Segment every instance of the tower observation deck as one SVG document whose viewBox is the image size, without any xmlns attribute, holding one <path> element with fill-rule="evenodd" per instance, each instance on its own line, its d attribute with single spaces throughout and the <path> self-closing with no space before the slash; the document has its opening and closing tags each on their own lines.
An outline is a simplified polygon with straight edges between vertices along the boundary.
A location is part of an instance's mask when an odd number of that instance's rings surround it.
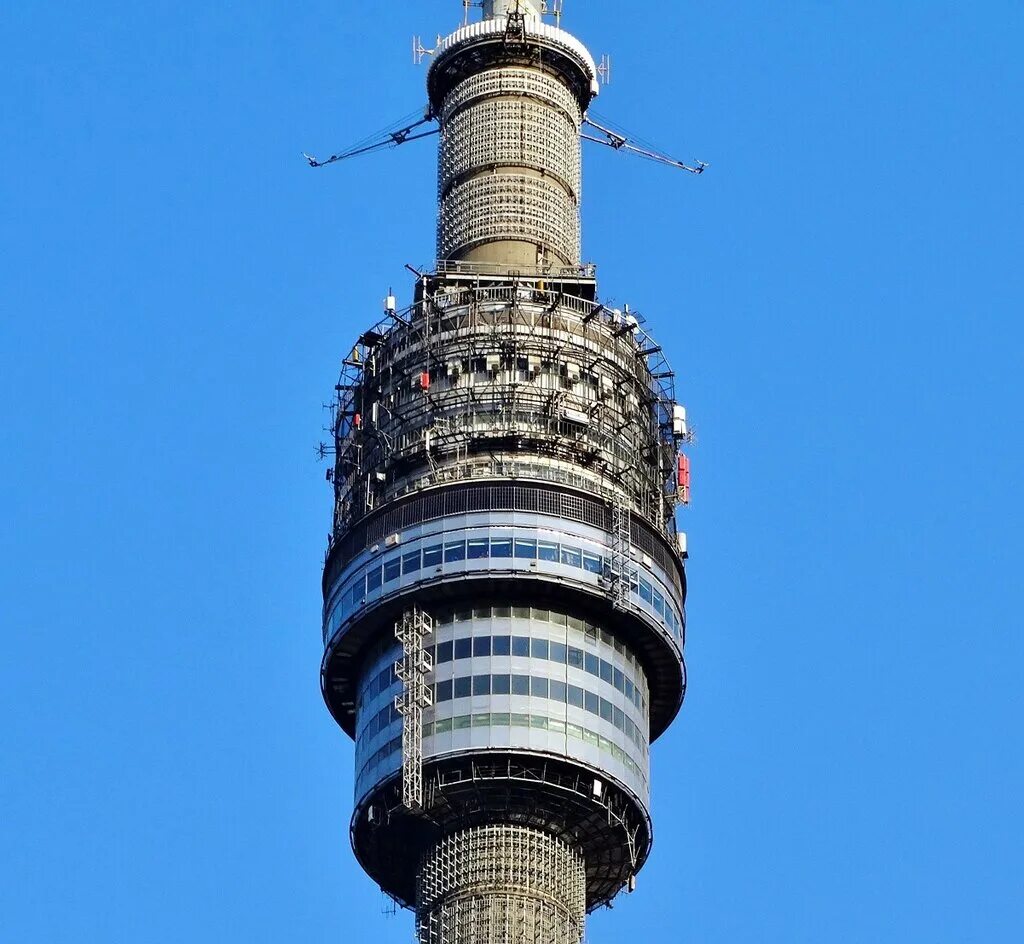
<svg viewBox="0 0 1024 944">
<path fill-rule="evenodd" d="M 688 501 L 687 427 L 668 364 L 636 314 L 600 304 L 593 266 L 580 261 L 581 125 L 598 88 L 598 68 L 583 44 L 543 16 L 539 0 L 488 0 L 482 17 L 439 41 L 427 77 L 430 116 L 439 123 L 437 265 L 417 276 L 410 306 L 386 299 L 384 319 L 360 335 L 345 362 L 333 411 L 335 517 L 324 570 L 322 690 L 331 715 L 355 741 L 356 782 L 350 841 L 363 868 L 397 903 L 415 909 L 418 939 L 425 944 L 579 944 L 586 913 L 632 886 L 651 849 L 650 744 L 673 722 L 685 694 L 685 537 L 676 527 L 677 506 Z"/>
</svg>

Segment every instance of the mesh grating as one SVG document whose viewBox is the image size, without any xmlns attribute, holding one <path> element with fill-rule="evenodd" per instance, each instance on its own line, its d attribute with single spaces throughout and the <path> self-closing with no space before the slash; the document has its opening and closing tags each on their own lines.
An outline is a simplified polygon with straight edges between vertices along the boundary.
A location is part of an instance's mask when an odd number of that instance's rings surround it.
<svg viewBox="0 0 1024 944">
<path fill-rule="evenodd" d="M 553 253 L 566 263 L 577 263 L 580 255 L 580 108 L 565 84 L 537 70 L 500 68 L 469 77 L 449 93 L 442 107 L 438 173 L 440 204 L 438 227 L 438 257 L 449 258 L 490 242 L 535 243 L 541 254 Z"/>
<path fill-rule="evenodd" d="M 509 173 L 495 173 L 471 178 L 453 187 L 443 202 L 438 234 L 438 254 L 445 259 L 459 250 L 483 243 L 501 240 L 525 240 L 549 247 L 565 260 L 578 261 L 580 254 L 580 225 L 576 202 L 564 188 L 543 178 Z"/>
<path fill-rule="evenodd" d="M 586 905 L 586 878 L 583 858 L 564 843 L 542 832 L 519 826 L 493 825 L 469 829 L 445 838 L 425 857 L 417 881 L 417 929 L 419 944 L 578 944 L 582 939 Z"/>
</svg>

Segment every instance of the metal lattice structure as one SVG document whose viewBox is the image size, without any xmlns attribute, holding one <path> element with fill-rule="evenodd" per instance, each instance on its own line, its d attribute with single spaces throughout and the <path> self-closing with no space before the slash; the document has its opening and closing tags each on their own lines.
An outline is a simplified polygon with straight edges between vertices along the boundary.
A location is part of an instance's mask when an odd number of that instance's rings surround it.
<svg viewBox="0 0 1024 944">
<path fill-rule="evenodd" d="M 344 363 L 330 412 L 334 515 L 323 575 L 323 695 L 334 718 L 355 739 L 356 787 L 350 838 L 359 862 L 392 901 L 415 910 L 419 944 L 580 944 L 586 913 L 633 887 L 651 849 L 650 744 L 671 725 L 685 697 L 686 543 L 676 513 L 689 499 L 689 430 L 671 367 L 640 313 L 600 300 L 594 265 L 580 261 L 581 133 L 598 86 L 599 69 L 582 43 L 544 17 L 549 6 L 537 0 L 484 0 L 482 17 L 439 40 L 427 76 L 427 117 L 390 136 L 398 144 L 427 120 L 439 123 L 437 263 L 417 272 L 411 302 L 401 307 L 389 291 L 382 319 L 358 336 Z"/>
<path fill-rule="evenodd" d="M 402 659 L 395 663 L 395 675 L 403 683 L 403 690 L 395 699 L 395 708 L 403 718 L 402 737 L 402 789 L 403 805 L 409 810 L 420 810 L 423 805 L 423 747 L 422 743 L 423 711 L 432 705 L 432 694 L 425 680 L 433 668 L 432 659 L 424 648 L 424 639 L 433 630 L 433 620 L 425 613 L 413 607 L 395 624 L 395 636 L 402 648 Z"/>
<path fill-rule="evenodd" d="M 576 944 L 582 939 L 586 909 L 585 865 L 580 855 L 564 842 L 542 832 L 518 826 L 498 825 L 472 828 L 446 837 L 424 858 L 417 887 L 417 933 L 420 944 Z"/>
</svg>

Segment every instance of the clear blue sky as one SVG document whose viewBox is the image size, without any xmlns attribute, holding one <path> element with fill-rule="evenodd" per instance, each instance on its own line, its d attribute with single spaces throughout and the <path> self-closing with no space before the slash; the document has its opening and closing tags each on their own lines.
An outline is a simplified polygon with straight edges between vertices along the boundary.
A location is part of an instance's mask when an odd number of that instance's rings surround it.
<svg viewBox="0 0 1024 944">
<path fill-rule="evenodd" d="M 627 3 L 570 1 L 565 24 L 616 65 L 597 110 L 670 151 L 713 162 L 700 179 L 595 147 L 586 151 L 585 256 L 599 263 L 603 295 L 642 310 L 670 353 L 700 438 L 690 513 L 689 697 L 679 722 L 654 748 L 656 847 L 635 894 L 591 918 L 591 944 L 633 939 L 721 944 L 1010 941 L 1024 938 L 1021 583 L 1022 167 L 1024 8 L 1017 0 Z M 3 412 L 0 608 L 6 652 L 0 664 L 0 939 L 58 944 L 409 941 L 410 917 L 389 917 L 347 848 L 353 747 L 331 722 L 319 697 L 319 574 L 331 500 L 314 452 L 340 359 L 392 283 L 408 299 L 406 263 L 432 259 L 434 142 L 313 173 L 298 152 L 330 153 L 423 104 L 423 70 L 409 64 L 409 38 L 454 28 L 458 3 L 201 3 L 29 2 L 0 10 L 0 384 Z"/>
</svg>

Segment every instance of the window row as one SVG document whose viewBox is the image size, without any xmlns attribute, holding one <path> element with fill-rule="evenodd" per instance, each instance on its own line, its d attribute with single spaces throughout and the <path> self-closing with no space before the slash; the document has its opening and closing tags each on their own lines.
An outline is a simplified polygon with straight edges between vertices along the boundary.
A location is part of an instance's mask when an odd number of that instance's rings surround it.
<svg viewBox="0 0 1024 944">
<path fill-rule="evenodd" d="M 527 728 L 552 732 L 598 748 L 620 762 L 635 777 L 646 783 L 648 778 L 644 767 L 634 761 L 628 753 L 603 735 L 576 724 L 542 715 L 535 715 L 523 713 L 490 713 L 465 715 L 425 724 L 423 730 L 424 738 L 459 730 L 500 727 Z M 390 741 L 372 755 L 360 770 L 359 777 L 365 776 L 371 768 L 384 762 L 401 750 L 402 739 L 400 735 Z"/>
<path fill-rule="evenodd" d="M 647 717 L 647 702 L 642 689 L 630 676 L 615 666 L 611 662 L 581 648 L 558 642 L 518 635 L 495 635 L 462 638 L 423 647 L 436 666 L 467 659 L 495 656 L 522 657 L 547 661 L 579 669 L 609 684 L 626 697 L 641 713 L 643 717 Z M 396 679 L 393 663 L 386 666 L 370 680 L 360 693 L 360 705 L 387 691 Z"/>
<path fill-rule="evenodd" d="M 545 608 L 514 605 L 443 607 L 431 612 L 434 622 L 435 630 L 458 624 L 466 624 L 471 628 L 474 621 L 486 622 L 496 619 L 512 619 L 550 625 L 567 630 L 567 638 L 572 639 L 574 635 L 581 642 L 596 647 L 605 646 L 619 654 L 634 671 L 638 678 L 642 678 L 642 667 L 630 648 L 604 628 L 582 618 Z M 368 650 L 367 663 L 378 662 L 385 654 L 391 663 L 398 658 L 396 644 L 392 636 L 384 636 Z M 489 634 L 491 626 L 487 625 L 479 629 L 485 634 Z"/>
<path fill-rule="evenodd" d="M 599 554 L 577 547 L 556 542 L 530 539 L 481 537 L 435 544 L 425 548 L 394 554 L 379 565 L 370 568 L 362 579 L 346 590 L 342 599 L 342 610 L 347 611 L 359 604 L 367 595 L 404 576 L 418 573 L 422 570 L 470 560 L 499 559 L 547 562 L 577 568 L 598 576 L 607 576 L 610 571 L 611 562 Z M 681 638 L 682 626 L 670 602 L 648 581 L 634 574 L 631 580 L 631 591 L 649 605 L 666 624 L 677 638 Z"/>
<path fill-rule="evenodd" d="M 432 688 L 434 703 L 439 704 L 456 699 L 474 696 L 511 695 L 541 698 L 576 707 L 602 718 L 622 732 L 644 753 L 648 748 L 647 739 L 638 726 L 618 707 L 609 700 L 579 686 L 542 677 L 519 674 L 481 674 L 470 676 L 464 676 L 436 683 Z M 370 740 L 400 718 L 393 702 L 382 707 L 368 723 L 360 736 L 360 740 Z"/>
</svg>

